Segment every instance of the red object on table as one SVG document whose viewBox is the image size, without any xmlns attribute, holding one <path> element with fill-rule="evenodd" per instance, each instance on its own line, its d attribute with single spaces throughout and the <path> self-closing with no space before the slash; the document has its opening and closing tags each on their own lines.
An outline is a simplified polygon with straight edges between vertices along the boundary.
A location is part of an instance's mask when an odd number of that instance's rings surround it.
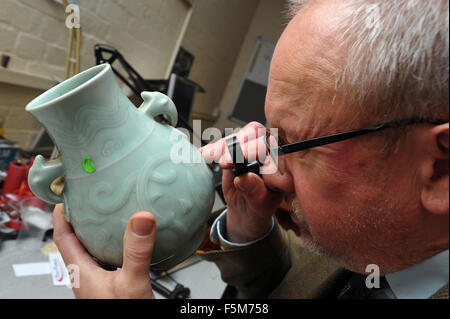
<svg viewBox="0 0 450 319">
<path fill-rule="evenodd" d="M 9 164 L 9 165 L 7 176 L 4 182 L 2 190 L 5 193 L 13 193 L 20 188 L 21 185 L 28 170 L 28 166 L 24 163 L 19 161 L 14 161 Z"/>
<path fill-rule="evenodd" d="M 12 229 L 16 230 L 20 230 L 22 227 L 23 223 L 21 221 L 15 220 L 11 220 L 6 223 L 5 222 L 5 227 L 6 226 Z"/>
<path fill-rule="evenodd" d="M 34 198 L 33 202 L 36 207 L 42 208 L 46 207 L 47 203 L 43 201 L 34 195 L 29 187 L 28 182 L 28 174 L 29 170 L 32 166 L 35 158 L 33 157 L 28 165 L 20 161 L 15 161 L 10 163 L 9 168 L 7 173 L 7 177 L 3 184 L 2 193 L 5 194 L 13 194 L 19 196 L 19 199 L 28 198 Z M 0 195 L 0 203 L 9 201 L 7 197 Z"/>
</svg>

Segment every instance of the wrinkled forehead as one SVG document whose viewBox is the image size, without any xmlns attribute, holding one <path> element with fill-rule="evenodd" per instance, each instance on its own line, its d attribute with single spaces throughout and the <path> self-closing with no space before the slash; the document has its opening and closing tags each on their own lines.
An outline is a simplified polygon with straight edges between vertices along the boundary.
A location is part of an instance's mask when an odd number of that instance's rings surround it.
<svg viewBox="0 0 450 319">
<path fill-rule="evenodd" d="M 266 117 L 270 126 L 285 130 L 289 130 L 290 134 L 300 139 L 312 137 L 329 132 L 333 126 L 339 127 L 348 115 L 344 113 L 335 90 L 338 70 L 343 60 L 341 50 L 337 48 L 335 27 L 332 23 L 337 23 L 336 12 L 331 6 L 325 6 L 309 7 L 294 18 L 287 27 L 279 40 L 272 60 L 266 102 Z"/>
</svg>

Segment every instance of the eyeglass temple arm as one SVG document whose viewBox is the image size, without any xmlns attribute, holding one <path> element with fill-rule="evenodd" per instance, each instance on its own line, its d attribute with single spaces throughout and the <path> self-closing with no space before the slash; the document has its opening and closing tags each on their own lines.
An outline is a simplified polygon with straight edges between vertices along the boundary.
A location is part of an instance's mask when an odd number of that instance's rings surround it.
<svg viewBox="0 0 450 319">
<path fill-rule="evenodd" d="M 383 124 L 376 125 L 371 127 L 349 131 L 311 139 L 295 143 L 283 145 L 277 149 L 272 149 L 271 152 L 276 152 L 271 154 L 283 155 L 303 150 L 328 144 L 359 136 L 389 128 L 399 127 L 408 125 L 426 123 L 435 125 L 439 125 L 448 122 L 444 120 L 437 120 L 417 118 L 414 118 L 409 120 L 403 121 L 398 121 L 390 122 Z"/>
<path fill-rule="evenodd" d="M 278 148 L 278 155 L 283 155 L 311 148 L 333 143 L 354 137 L 360 136 L 368 133 L 377 131 L 382 129 L 385 127 L 376 126 L 378 127 L 373 127 L 364 129 L 345 132 L 311 139 L 303 141 L 297 143 L 287 144 L 282 146 Z"/>
</svg>

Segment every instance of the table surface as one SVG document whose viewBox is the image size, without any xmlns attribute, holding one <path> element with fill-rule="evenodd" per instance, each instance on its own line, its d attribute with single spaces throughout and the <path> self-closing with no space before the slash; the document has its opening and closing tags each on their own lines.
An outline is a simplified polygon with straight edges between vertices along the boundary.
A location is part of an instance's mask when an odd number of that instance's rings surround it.
<svg viewBox="0 0 450 319">
<path fill-rule="evenodd" d="M 25 251 L 17 249 L 16 240 L 5 240 L 0 247 L 0 299 L 73 299 L 74 295 L 71 289 L 64 286 L 53 286 L 51 274 L 37 275 L 32 276 L 16 277 L 13 268 L 13 264 L 17 264 L 41 262 L 48 262 L 49 258 L 39 250 L 31 251 Z M 175 281 L 190 289 L 190 299 L 217 299 L 221 297 L 226 285 L 221 279 L 220 273 L 216 265 L 202 260 L 198 261 L 175 272 L 170 274 L 170 277 L 165 277 L 157 280 L 163 285 L 169 289 L 175 287 Z M 218 208 L 221 204 L 217 199 L 214 208 Z M 155 292 L 156 298 L 165 298 L 156 292 Z"/>
</svg>

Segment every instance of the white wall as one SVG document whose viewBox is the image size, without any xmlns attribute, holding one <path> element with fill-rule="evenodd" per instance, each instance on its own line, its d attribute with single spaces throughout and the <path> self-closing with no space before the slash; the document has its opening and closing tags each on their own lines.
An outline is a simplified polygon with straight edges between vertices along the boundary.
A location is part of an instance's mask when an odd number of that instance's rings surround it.
<svg viewBox="0 0 450 319">
<path fill-rule="evenodd" d="M 178 37 L 189 7 L 184 0 L 80 0 L 80 22 L 82 29 L 81 70 L 86 69 L 95 64 L 93 48 L 96 43 L 105 43 L 116 47 L 130 63 L 137 70 L 145 77 L 154 78 L 162 78 L 170 64 L 171 54 L 175 49 Z M 66 15 L 63 6 L 52 0 L 0 0 L 0 53 L 6 53 L 11 56 L 9 68 L 47 77 L 57 76 L 63 79 L 65 74 L 65 60 L 68 41 L 68 30 L 65 26 Z"/>
<path fill-rule="evenodd" d="M 212 113 L 218 108 L 227 84 L 244 40 L 260 0 L 195 0 L 193 11 L 182 45 L 195 55 L 195 61 L 189 78 L 200 84 L 206 90 L 206 94 L 198 94 L 195 101 L 193 118 L 199 118 L 205 121 L 204 125 L 213 125 Z"/>
<path fill-rule="evenodd" d="M 231 75 L 230 79 L 227 84 L 223 97 L 220 103 L 221 115 L 215 126 L 223 131 L 226 128 L 231 128 L 240 127 L 241 125 L 231 121 L 227 118 L 230 112 L 241 81 L 244 74 L 258 35 L 276 42 L 280 36 L 287 22 L 284 13 L 286 7 L 285 0 L 261 0 L 253 18 L 247 33 Z"/>
</svg>

